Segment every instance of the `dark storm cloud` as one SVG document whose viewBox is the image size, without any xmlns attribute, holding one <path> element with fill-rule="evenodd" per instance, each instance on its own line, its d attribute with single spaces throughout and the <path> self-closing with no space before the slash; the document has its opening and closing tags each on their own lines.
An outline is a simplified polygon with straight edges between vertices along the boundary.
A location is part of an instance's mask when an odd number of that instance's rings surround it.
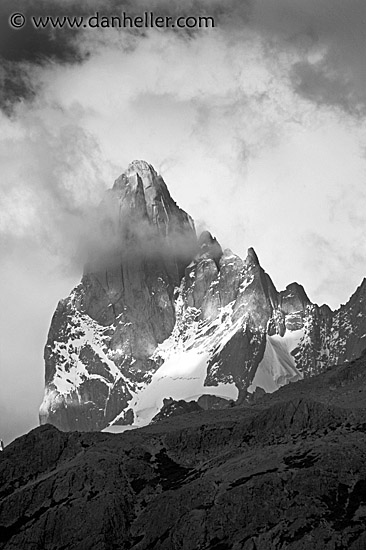
<svg viewBox="0 0 366 550">
<path fill-rule="evenodd" d="M 104 14 L 114 13 L 131 7 L 131 1 L 111 1 L 106 7 L 102 1 L 87 0 L 83 2 L 68 0 L 50 0 L 46 1 L 38 0 L 2 0 L 0 7 L 0 108 L 10 114 L 12 105 L 22 99 L 28 100 L 33 98 L 37 90 L 30 82 L 29 75 L 33 65 L 41 66 L 50 62 L 61 64 L 73 64 L 82 62 L 88 56 L 87 52 L 80 53 L 79 42 L 81 31 L 65 26 L 61 29 L 45 28 L 47 29 L 37 28 L 31 23 L 31 17 L 48 16 L 92 16 L 99 8 Z M 13 29 L 9 22 L 9 17 L 15 13 L 21 13 L 27 18 L 27 22 L 23 28 Z"/>
<path fill-rule="evenodd" d="M 193 12 L 184 10 L 173 2 L 142 2 L 114 0 L 106 4 L 100 0 L 88 0 L 83 2 L 68 0 L 50 0 L 46 1 L 34 0 L 3 0 L 0 7 L 0 108 L 9 114 L 13 104 L 23 99 L 29 100 L 33 98 L 36 92 L 27 75 L 33 65 L 41 65 L 51 61 L 61 64 L 67 63 L 72 64 L 82 62 L 88 55 L 87 50 L 80 53 L 79 42 L 82 30 L 65 26 L 61 29 L 46 28 L 46 29 L 35 28 L 30 19 L 33 16 L 90 16 L 99 11 L 101 15 L 120 15 L 123 10 L 131 16 L 139 14 L 144 10 L 156 9 L 157 14 L 165 14 L 175 12 L 179 15 L 185 13 L 197 15 L 201 10 L 197 4 Z M 20 29 L 14 29 L 9 23 L 10 16 L 15 13 L 22 13 L 27 19 L 26 25 Z M 132 31 L 143 36 L 144 30 L 136 30 Z"/>
<path fill-rule="evenodd" d="M 366 3 L 362 0 L 280 0 L 273 2 L 268 0 L 256 0 L 251 23 L 263 37 L 267 37 L 270 41 L 279 40 L 283 47 L 297 51 L 300 59 L 291 69 L 290 75 L 294 89 L 299 95 L 319 105 L 326 105 L 332 108 L 336 107 L 356 116 L 365 115 L 366 103 L 366 66 L 364 62 L 366 50 Z"/>
<path fill-rule="evenodd" d="M 366 114 L 365 94 L 363 90 L 359 90 L 354 84 L 354 80 L 351 76 L 334 69 L 325 63 L 316 65 L 306 62 L 298 62 L 293 68 L 291 77 L 294 88 L 299 94 L 315 103 L 340 108 L 352 115 L 358 116 L 362 116 Z"/>
<path fill-rule="evenodd" d="M 86 47 L 80 48 L 83 42 L 84 29 L 35 29 L 29 20 L 31 16 L 48 15 L 91 16 L 97 11 L 102 15 L 120 15 L 123 11 L 131 16 L 140 15 L 144 11 L 152 11 L 156 14 L 176 17 L 180 15 L 208 15 L 214 17 L 216 27 L 239 43 L 245 31 L 253 31 L 262 37 L 263 42 L 273 52 L 292 52 L 298 54 L 298 60 L 289 65 L 289 76 L 296 93 L 314 103 L 342 109 L 353 115 L 363 115 L 366 108 L 366 67 L 364 63 L 365 48 L 366 4 L 363 0 L 290 0 L 227 0 L 188 0 L 184 2 L 173 0 L 112 0 L 107 4 L 101 0 L 86 0 L 82 2 L 70 0 L 14 0 L 4 0 L 0 8 L 0 53 L 2 60 L 0 107 L 9 109 L 12 104 L 22 98 L 31 99 L 36 92 L 27 76 L 32 64 L 40 65 L 51 61 L 61 64 L 71 64 L 83 62 L 90 53 Z M 18 11 L 28 16 L 28 23 L 22 30 L 13 30 L 8 23 L 9 15 Z M 163 32 L 178 32 L 183 39 L 193 39 L 199 36 L 201 29 L 179 31 L 163 29 Z M 99 29 L 90 29 L 88 38 L 89 42 L 101 40 Z M 134 33 L 143 39 L 147 29 L 114 31 Z M 103 40 L 109 41 L 107 35 Z"/>
<path fill-rule="evenodd" d="M 81 58 L 75 40 L 75 36 L 70 29 L 65 29 L 56 36 L 49 30 L 35 29 L 30 23 L 21 29 L 13 29 L 9 23 L 9 16 L 16 12 L 20 12 L 27 16 L 29 14 L 35 15 L 45 13 L 46 9 L 49 14 L 57 12 L 56 6 L 51 3 L 46 7 L 42 5 L 36 8 L 36 2 L 26 2 L 22 0 L 14 1 L 6 1 L 1 2 L 0 11 L 0 108 L 9 114 L 13 104 L 23 99 L 32 99 L 37 91 L 30 83 L 29 74 L 32 64 L 40 65 L 51 60 L 59 63 L 74 62 L 80 62 Z"/>
<path fill-rule="evenodd" d="M 50 0 L 46 2 L 35 0 L 31 1 L 23 0 L 4 0 L 0 8 L 0 53 L 4 60 L 15 62 L 33 62 L 37 63 L 50 59 L 61 62 L 75 62 L 80 61 L 80 56 L 77 37 L 84 31 L 65 26 L 61 29 L 43 29 L 35 28 L 30 19 L 34 16 L 91 16 L 98 12 L 100 16 L 114 15 L 119 17 L 123 11 L 130 16 L 139 15 L 144 11 L 154 11 L 155 15 L 204 15 L 209 13 L 209 2 L 193 2 L 187 3 L 183 6 L 176 2 L 153 1 L 112 0 L 107 4 L 101 0 L 91 0 L 80 3 L 80 1 Z M 13 29 L 9 23 L 10 15 L 17 12 L 24 14 L 27 18 L 27 23 L 22 29 Z M 227 13 L 222 6 L 218 11 L 218 2 L 213 2 L 212 11 L 217 14 Z"/>
<path fill-rule="evenodd" d="M 32 3 L 25 3 L 20 0 L 17 2 L 6 2 L 1 5 L 0 32 L 0 52 L 3 59 L 12 62 L 39 62 L 47 58 L 63 61 L 68 61 L 73 59 L 76 53 L 76 49 L 72 40 L 70 40 L 71 34 L 71 30 L 65 29 L 56 37 L 50 30 L 36 29 L 33 25 L 28 23 L 22 29 L 13 29 L 9 23 L 9 19 L 10 15 L 17 12 L 21 12 L 26 16 L 31 15 L 38 15 L 46 12 L 36 8 L 32 9 Z M 48 14 L 56 13 L 51 4 L 47 11 Z"/>
<path fill-rule="evenodd" d="M 2 60 L 0 72 L 0 108 L 6 113 L 10 114 L 13 104 L 25 98 L 29 99 L 35 96 L 35 88 L 30 84 L 27 72 L 21 64 L 12 63 L 8 61 Z"/>
</svg>

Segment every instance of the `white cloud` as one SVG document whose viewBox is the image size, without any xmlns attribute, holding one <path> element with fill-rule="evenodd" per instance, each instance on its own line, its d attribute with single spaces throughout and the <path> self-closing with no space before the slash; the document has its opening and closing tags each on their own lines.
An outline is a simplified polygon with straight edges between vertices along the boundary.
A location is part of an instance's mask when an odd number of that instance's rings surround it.
<svg viewBox="0 0 366 550">
<path fill-rule="evenodd" d="M 118 31 L 86 32 L 80 45 L 92 53 L 81 65 L 48 64 L 33 71 L 31 77 L 39 89 L 34 103 L 20 106 L 12 122 L 7 121 L 2 143 L 4 152 L 11 151 L 5 172 L 4 204 L 8 205 L 2 222 L 15 235 L 45 232 L 50 242 L 64 252 L 72 234 L 82 234 L 83 214 L 126 165 L 135 158 L 145 158 L 161 171 L 179 204 L 213 230 L 219 239 L 242 255 L 248 245 L 254 245 L 278 284 L 283 285 L 291 266 L 284 272 L 280 259 L 281 249 L 291 247 L 292 241 L 306 243 L 306 235 L 315 227 L 335 241 L 339 239 L 355 242 L 362 220 L 355 226 L 352 216 L 325 223 L 337 194 L 348 191 L 350 177 L 353 182 L 353 197 L 361 196 L 363 160 L 360 150 L 364 126 L 355 124 L 349 115 L 300 97 L 293 88 L 292 71 L 299 62 L 320 49 L 287 47 L 277 38 L 270 51 L 268 40 L 268 22 L 261 18 L 262 34 L 246 27 L 241 33 L 215 29 L 189 37 L 169 32 L 150 31 L 144 37 L 127 35 Z M 311 282 L 312 271 L 308 270 L 301 248 L 294 258 L 293 274 Z M 282 238 L 275 247 L 264 237 L 266 225 L 275 227 L 270 233 Z M 334 306 L 338 297 L 327 295 Z M 76 255 L 71 246 L 65 254 Z M 320 286 L 310 283 L 312 293 Z M 274 35 L 279 34 L 274 17 Z M 283 240 L 290 227 L 292 234 Z M 324 297 L 315 295 L 314 299 L 322 301 Z"/>
</svg>

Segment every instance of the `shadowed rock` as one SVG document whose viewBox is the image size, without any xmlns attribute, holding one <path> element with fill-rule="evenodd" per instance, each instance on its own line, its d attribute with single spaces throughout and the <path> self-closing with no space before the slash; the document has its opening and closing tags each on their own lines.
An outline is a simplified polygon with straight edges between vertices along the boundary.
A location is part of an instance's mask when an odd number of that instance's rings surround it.
<svg viewBox="0 0 366 550">
<path fill-rule="evenodd" d="M 348 365 L 336 367 L 320 375 L 282 388 L 274 394 L 266 396 L 257 404 L 183 414 L 163 420 L 151 426 L 117 435 L 102 433 L 64 433 L 49 425 L 41 426 L 10 444 L 0 455 L 0 549 L 85 550 L 191 550 L 204 549 L 309 550 L 360 549 L 365 547 L 366 469 L 366 360 L 365 356 Z M 166 407 L 178 402 L 166 401 Z"/>
</svg>

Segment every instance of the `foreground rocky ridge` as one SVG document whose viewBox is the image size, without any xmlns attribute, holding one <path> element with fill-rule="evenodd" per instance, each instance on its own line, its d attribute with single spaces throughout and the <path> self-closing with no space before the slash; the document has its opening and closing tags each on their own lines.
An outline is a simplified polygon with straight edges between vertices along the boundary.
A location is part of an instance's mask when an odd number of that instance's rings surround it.
<svg viewBox="0 0 366 550">
<path fill-rule="evenodd" d="M 46 380 L 45 396 L 40 411 L 40 423 L 51 423 L 63 430 L 100 430 L 112 425 L 146 426 L 163 406 L 164 398 L 198 402 L 201 397 L 242 402 L 251 397 L 248 393 L 259 387 L 271 392 L 286 384 L 321 372 L 329 366 L 353 360 L 366 348 L 366 287 L 365 280 L 346 305 L 333 313 L 328 306 L 312 304 L 301 285 L 292 282 L 283 292 L 278 292 L 269 276 L 263 269 L 254 250 L 250 247 L 245 261 L 228 249 L 224 250 L 208 230 L 196 237 L 193 220 L 173 201 L 164 182 L 151 166 L 142 161 L 135 161 L 115 183 L 100 206 L 100 238 L 92 251 L 81 282 L 65 300 L 61 300 L 53 317 L 45 350 Z"/>
<path fill-rule="evenodd" d="M 288 385 L 252 405 L 237 405 L 224 411 L 209 410 L 176 416 L 146 427 L 121 434 L 61 432 L 50 425 L 41 426 L 10 444 L 0 456 L 0 549 L 89 550 L 284 550 L 360 550 L 366 547 L 365 519 L 366 515 L 366 354 L 354 362 L 333 368 L 317 376 Z"/>
</svg>

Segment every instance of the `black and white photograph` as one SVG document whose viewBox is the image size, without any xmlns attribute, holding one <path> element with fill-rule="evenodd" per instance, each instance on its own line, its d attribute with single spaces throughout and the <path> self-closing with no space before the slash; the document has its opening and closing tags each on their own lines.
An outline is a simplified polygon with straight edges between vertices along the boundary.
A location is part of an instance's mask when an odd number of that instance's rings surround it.
<svg viewBox="0 0 366 550">
<path fill-rule="evenodd" d="M 366 550 L 366 1 L 360 0 L 0 0 L 0 550 Z"/>
</svg>

